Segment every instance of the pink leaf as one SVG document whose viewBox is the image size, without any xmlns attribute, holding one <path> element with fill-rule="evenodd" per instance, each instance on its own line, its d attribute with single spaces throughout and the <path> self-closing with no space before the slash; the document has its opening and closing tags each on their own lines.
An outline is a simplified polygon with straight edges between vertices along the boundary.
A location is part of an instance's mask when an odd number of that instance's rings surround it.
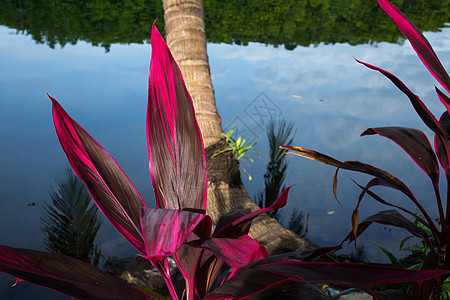
<svg viewBox="0 0 450 300">
<path fill-rule="evenodd" d="M 360 136 L 376 134 L 389 138 L 405 150 L 421 169 L 429 176 L 433 183 L 437 185 L 439 180 L 439 169 L 436 156 L 425 134 L 421 131 L 413 128 L 397 127 L 380 127 L 376 128 L 370 128 L 364 131 Z"/>
<path fill-rule="evenodd" d="M 89 264 L 83 262 L 63 255 L 34 250 L 23 249 L 4 246 L 0 246 L 0 271 L 5 272 L 9 274 L 21 278 L 17 281 L 23 280 L 52 289 L 75 298 L 86 299 L 157 299 L 142 292 L 123 281 L 94 267 Z"/>
<path fill-rule="evenodd" d="M 202 221 L 207 222 L 210 229 L 211 223 L 210 217 L 203 214 L 180 210 L 158 209 L 156 208 L 146 207 L 141 210 L 141 217 L 142 227 L 144 231 L 144 236 L 147 256 L 154 265 L 167 257 L 174 255 L 181 247 L 188 237 Z"/>
<path fill-rule="evenodd" d="M 261 214 L 265 213 L 282 208 L 286 205 L 289 191 L 292 186 L 290 186 L 283 191 L 276 201 L 269 207 L 260 209 L 249 213 L 241 217 L 229 224 L 225 226 L 214 235 L 214 237 L 231 238 L 237 238 L 241 236 L 247 232 L 254 218 L 255 218 Z"/>
<path fill-rule="evenodd" d="M 378 0 L 378 3 L 394 22 L 402 33 L 409 41 L 423 63 L 432 74 L 442 85 L 450 93 L 450 79 L 447 73 L 438 58 L 432 47 L 428 41 L 414 24 L 395 6 L 386 0 Z"/>
<path fill-rule="evenodd" d="M 321 283 L 329 283 L 360 288 L 365 285 L 403 282 L 420 281 L 431 279 L 438 276 L 445 275 L 448 271 L 440 270 L 435 270 L 419 271 L 389 267 L 367 265 L 363 264 L 341 263 L 311 262 L 304 262 L 296 260 L 286 260 L 278 262 L 265 264 L 261 261 L 237 271 L 235 275 L 220 286 L 208 294 L 205 299 L 221 299 L 225 298 L 240 299 L 277 286 L 284 283 L 289 280 L 304 282 Z M 369 291 L 365 287 L 364 291 Z"/>
<path fill-rule="evenodd" d="M 448 97 L 441 91 L 436 87 L 435 88 L 435 89 L 437 93 L 438 97 L 442 103 L 443 103 L 447 110 L 448 111 L 450 112 L 450 101 L 449 97 Z"/>
<path fill-rule="evenodd" d="M 111 156 L 76 122 L 70 117 L 54 98 L 48 95 L 53 104 L 53 118 L 56 131 L 62 147 L 67 156 L 69 162 L 76 175 L 85 183 L 96 204 L 115 228 L 139 251 L 145 255 L 145 249 L 140 220 L 140 208 L 146 206 L 141 197 L 127 176 Z"/>
<path fill-rule="evenodd" d="M 153 25 L 151 40 L 152 48 L 149 83 L 149 93 L 147 117 L 147 131 L 150 167 L 150 171 L 158 208 L 183 209 L 204 213 L 206 209 L 206 163 L 202 139 L 196 119 L 192 101 L 184 83 L 181 72 L 155 25 Z"/>
<path fill-rule="evenodd" d="M 188 245 L 209 250 L 228 265 L 233 268 L 239 268 L 243 267 L 257 259 L 267 258 L 267 253 L 264 247 L 261 246 L 257 240 L 251 238 L 247 235 L 243 235 L 237 239 L 225 238 L 213 238 L 197 240 L 188 243 Z"/>
<path fill-rule="evenodd" d="M 399 79 L 396 76 L 385 70 L 380 68 L 358 60 L 356 58 L 356 61 L 362 64 L 371 69 L 375 70 L 379 72 L 388 78 L 398 88 L 406 95 L 407 95 L 410 101 L 417 113 L 424 123 L 426 125 L 436 134 L 444 150 L 440 153 L 442 157 L 445 157 L 441 161 L 448 161 L 448 157 L 450 156 L 450 141 L 449 136 L 441 124 L 431 112 L 420 99 L 417 95 L 416 95 Z M 443 165 L 445 171 L 448 176 L 450 173 L 450 165 Z"/>
</svg>

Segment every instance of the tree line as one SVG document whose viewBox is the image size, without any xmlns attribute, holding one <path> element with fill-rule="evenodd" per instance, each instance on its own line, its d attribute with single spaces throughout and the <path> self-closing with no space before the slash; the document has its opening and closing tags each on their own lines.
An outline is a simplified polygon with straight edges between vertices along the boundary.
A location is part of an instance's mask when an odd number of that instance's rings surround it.
<svg viewBox="0 0 450 300">
<path fill-rule="evenodd" d="M 376 1 L 356 0 L 204 0 L 206 29 L 209 43 L 232 43 L 245 45 L 251 42 L 263 43 L 293 49 L 297 46 L 307 46 L 320 44 L 347 43 L 353 45 L 377 42 L 398 42 L 401 38 L 401 33 L 378 6 Z M 16 29 L 18 33 L 28 34 L 38 43 L 46 44 L 52 48 L 58 45 L 75 44 L 79 41 L 85 41 L 95 46 L 102 46 L 108 51 L 111 44 L 145 43 L 149 41 L 151 25 L 156 18 L 158 28 L 163 32 L 164 24 L 162 1 L 158 0 L 86 0 L 82 1 L 68 0 L 0 0 L 0 24 Z M 450 21 L 450 0 L 398 0 L 393 2 L 420 28 L 425 31 L 437 31 Z"/>
</svg>

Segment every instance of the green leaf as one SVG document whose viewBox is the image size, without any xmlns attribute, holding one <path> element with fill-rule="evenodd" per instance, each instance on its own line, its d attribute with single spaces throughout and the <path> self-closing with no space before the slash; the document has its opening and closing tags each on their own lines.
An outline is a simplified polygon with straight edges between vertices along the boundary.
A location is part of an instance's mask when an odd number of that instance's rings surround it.
<svg viewBox="0 0 450 300">
<path fill-rule="evenodd" d="M 374 245 L 378 247 L 389 259 L 394 267 L 401 267 L 400 263 L 398 261 L 391 252 L 382 246 L 378 243 L 374 241 L 371 241 Z"/>
</svg>

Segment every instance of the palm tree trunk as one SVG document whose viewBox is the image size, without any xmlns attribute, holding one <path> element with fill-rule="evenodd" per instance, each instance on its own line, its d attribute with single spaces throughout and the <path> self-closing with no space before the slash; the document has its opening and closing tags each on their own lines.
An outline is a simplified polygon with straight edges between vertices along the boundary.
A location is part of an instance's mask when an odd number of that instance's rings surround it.
<svg viewBox="0 0 450 300">
<path fill-rule="evenodd" d="M 221 215 L 237 209 L 246 209 L 253 210 L 260 209 L 250 198 L 240 179 L 239 166 L 237 159 L 229 153 L 212 158 L 213 154 L 227 147 L 226 143 L 220 139 L 221 127 L 221 119 L 217 112 L 206 48 L 206 35 L 204 21 L 203 0 L 163 0 L 165 24 L 166 41 L 183 74 L 185 82 L 193 100 L 198 123 L 203 136 L 206 151 L 208 170 L 208 198 L 207 213 L 212 217 L 214 225 Z M 315 246 L 284 227 L 274 219 L 264 214 L 254 221 L 249 234 L 265 246 L 269 254 L 273 254 L 295 250 L 311 248 Z"/>
<path fill-rule="evenodd" d="M 206 35 L 204 23 L 203 4 L 203 0 L 163 0 L 165 24 L 166 41 L 170 49 L 182 72 L 185 82 L 193 100 L 197 119 L 202 134 L 205 147 L 212 145 L 219 140 L 221 131 L 221 119 L 217 112 L 215 101 L 214 91 L 212 85 L 206 47 Z"/>
</svg>

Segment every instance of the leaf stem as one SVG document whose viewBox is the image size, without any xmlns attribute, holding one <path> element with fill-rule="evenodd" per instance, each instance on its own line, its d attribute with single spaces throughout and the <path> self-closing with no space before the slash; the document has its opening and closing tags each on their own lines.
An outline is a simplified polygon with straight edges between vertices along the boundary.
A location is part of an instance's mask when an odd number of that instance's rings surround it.
<svg viewBox="0 0 450 300">
<path fill-rule="evenodd" d="M 170 277 L 170 272 L 168 264 L 168 260 L 167 258 L 163 260 L 165 261 L 154 265 L 158 270 L 164 279 L 165 282 L 171 296 L 173 300 L 179 300 L 174 286 Z"/>
<path fill-rule="evenodd" d="M 447 196 L 446 213 L 446 220 L 450 219 L 450 175 L 448 174 L 446 174 L 447 184 Z"/>
<path fill-rule="evenodd" d="M 444 214 L 441 197 L 440 195 L 439 188 L 437 183 L 433 183 L 433 186 L 436 197 L 439 213 L 441 225 L 441 229 L 445 228 L 446 224 L 446 220 Z"/>
</svg>

